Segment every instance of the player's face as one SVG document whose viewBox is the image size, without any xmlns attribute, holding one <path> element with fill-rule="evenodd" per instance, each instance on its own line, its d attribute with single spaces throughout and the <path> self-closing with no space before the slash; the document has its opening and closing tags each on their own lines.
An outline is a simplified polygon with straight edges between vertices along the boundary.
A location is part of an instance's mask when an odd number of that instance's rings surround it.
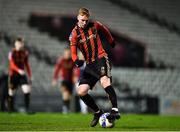
<svg viewBox="0 0 180 132">
<path fill-rule="evenodd" d="M 78 26 L 82 28 L 85 28 L 87 25 L 89 21 L 89 17 L 85 15 L 81 16 L 83 15 L 78 15 L 77 20 L 78 18 Z"/>
<path fill-rule="evenodd" d="M 64 58 L 66 59 L 70 59 L 71 57 L 71 55 L 70 50 L 65 50 L 64 53 Z"/>
<path fill-rule="evenodd" d="M 16 41 L 15 44 L 15 49 L 19 51 L 20 49 L 21 51 L 24 47 L 24 42 Z"/>
</svg>

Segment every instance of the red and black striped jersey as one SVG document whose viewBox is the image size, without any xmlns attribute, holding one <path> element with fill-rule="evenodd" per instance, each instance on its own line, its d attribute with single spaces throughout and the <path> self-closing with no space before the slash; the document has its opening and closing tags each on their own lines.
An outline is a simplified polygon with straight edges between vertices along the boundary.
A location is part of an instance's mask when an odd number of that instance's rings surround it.
<svg viewBox="0 0 180 132">
<path fill-rule="evenodd" d="M 110 44 L 114 41 L 113 36 L 112 38 L 111 34 L 107 28 L 99 22 L 95 21 L 96 22 L 89 22 L 85 29 L 79 27 L 76 23 L 76 25 L 73 29 L 69 37 L 71 49 L 71 52 L 73 61 L 76 61 L 74 60 L 78 59 L 77 52 L 77 48 L 81 51 L 87 63 L 90 63 L 99 58 L 102 58 L 103 56 L 107 56 L 107 54 L 103 47 L 102 42 L 102 41 L 99 35 L 99 31 L 103 31 L 102 32 L 105 36 Z"/>
<path fill-rule="evenodd" d="M 31 77 L 32 73 L 31 74 L 31 70 L 28 60 L 28 51 L 24 50 L 16 51 L 18 50 L 14 49 L 9 53 L 9 58 L 8 56 L 9 62 L 9 74 L 11 75 L 15 73 L 18 73 L 18 70 L 26 70 L 28 74 L 29 77 Z"/>
</svg>

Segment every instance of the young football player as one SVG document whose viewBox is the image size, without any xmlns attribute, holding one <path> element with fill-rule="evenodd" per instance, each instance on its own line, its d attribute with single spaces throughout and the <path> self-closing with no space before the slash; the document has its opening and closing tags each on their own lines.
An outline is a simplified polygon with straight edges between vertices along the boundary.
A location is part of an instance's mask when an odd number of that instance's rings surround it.
<svg viewBox="0 0 180 132">
<path fill-rule="evenodd" d="M 60 57 L 57 62 L 55 66 L 54 71 L 52 85 L 55 86 L 59 80 L 60 81 L 61 81 L 60 91 L 61 91 L 63 102 L 62 111 L 63 113 L 67 113 L 70 112 L 70 101 L 72 96 L 73 86 L 74 85 L 73 82 L 73 74 L 74 64 L 71 58 L 70 50 L 69 48 L 65 48 L 64 50 L 63 57 L 60 56 Z"/>
<path fill-rule="evenodd" d="M 77 17 L 78 22 L 77 23 L 73 29 L 71 33 L 69 38 L 70 42 L 70 47 L 73 61 L 77 67 L 81 67 L 84 63 L 84 61 L 79 59 L 77 53 L 77 48 L 81 51 L 83 55 L 86 62 L 86 66 L 82 76 L 80 80 L 78 88 L 77 87 L 77 92 L 80 97 L 88 107 L 92 109 L 94 112 L 94 117 L 90 124 L 91 128 L 92 127 L 96 126 L 99 120 L 99 118 L 103 113 L 103 112 L 97 105 L 92 97 L 88 94 L 88 90 L 93 88 L 97 81 L 100 81 L 101 84 L 107 94 L 112 105 L 112 108 L 110 114 L 107 118 L 110 120 L 108 121 L 113 121 L 120 118 L 120 114 L 118 110 L 116 93 L 115 92 L 111 82 L 111 65 L 109 60 L 108 55 L 103 47 L 101 38 L 100 38 L 99 34 L 100 30 L 104 35 L 108 41 L 111 46 L 113 47 L 115 46 L 115 42 L 111 34 L 107 28 L 99 22 L 97 21 L 90 22 L 89 20 L 90 14 L 89 10 L 86 8 L 80 8 Z"/>
<path fill-rule="evenodd" d="M 21 87 L 24 94 L 24 100 L 25 104 L 26 112 L 29 112 L 30 98 L 31 87 L 30 85 L 32 80 L 31 77 L 32 77 L 31 68 L 29 64 L 28 59 L 29 55 L 27 50 L 24 47 L 24 39 L 20 37 L 21 38 L 17 38 L 14 43 L 14 47 L 9 54 L 9 75 L 8 92 L 9 97 L 8 100 L 8 105 L 10 113 L 15 111 L 14 104 L 14 98 L 15 92 L 19 86 Z"/>
</svg>

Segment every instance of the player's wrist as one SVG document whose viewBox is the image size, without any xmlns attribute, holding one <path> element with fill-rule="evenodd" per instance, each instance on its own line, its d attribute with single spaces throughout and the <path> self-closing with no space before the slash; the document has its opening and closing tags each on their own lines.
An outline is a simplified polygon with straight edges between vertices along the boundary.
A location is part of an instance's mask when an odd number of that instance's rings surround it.
<svg viewBox="0 0 180 132">
<path fill-rule="evenodd" d="M 30 76 L 28 80 L 30 85 L 31 83 L 32 85 L 33 78 L 31 77 Z"/>
<path fill-rule="evenodd" d="M 76 61 L 74 62 L 77 67 L 79 67 L 83 66 L 84 62 L 85 61 L 81 60 L 77 59 L 78 60 L 74 60 Z"/>
<path fill-rule="evenodd" d="M 19 69 L 18 72 L 20 75 L 24 75 L 25 73 L 25 71 L 21 69 Z"/>
</svg>

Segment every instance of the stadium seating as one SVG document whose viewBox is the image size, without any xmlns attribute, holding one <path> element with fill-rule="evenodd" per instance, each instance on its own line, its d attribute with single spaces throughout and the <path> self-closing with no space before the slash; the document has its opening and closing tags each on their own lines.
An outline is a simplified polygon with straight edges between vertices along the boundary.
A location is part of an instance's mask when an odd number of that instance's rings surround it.
<svg viewBox="0 0 180 132">
<path fill-rule="evenodd" d="M 180 20 L 179 18 L 175 18 L 177 17 L 177 13 L 179 9 L 175 6 L 178 5 L 180 5 L 180 2 L 177 0 L 173 1 L 167 0 L 168 1 L 161 0 L 155 1 L 157 0 L 153 0 L 149 1 L 151 0 L 146 1 L 140 0 L 125 0 L 132 4 L 142 9 L 142 8 L 149 12 L 149 13 L 153 13 L 159 15 L 157 16 L 162 17 L 170 22 L 174 23 L 179 26 L 180 26 Z"/>
</svg>

